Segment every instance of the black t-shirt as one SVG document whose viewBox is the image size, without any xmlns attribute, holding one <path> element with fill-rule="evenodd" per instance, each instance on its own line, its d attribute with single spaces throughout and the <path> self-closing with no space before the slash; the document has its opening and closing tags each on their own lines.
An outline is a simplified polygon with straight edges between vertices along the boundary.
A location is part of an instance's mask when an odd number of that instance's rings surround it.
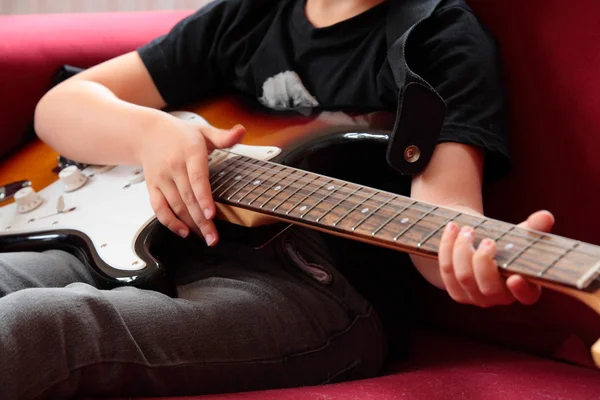
<svg viewBox="0 0 600 400">
<path fill-rule="evenodd" d="M 352 111 L 397 110 L 398 91 L 387 56 L 386 19 L 388 3 L 383 3 L 353 18 L 325 28 L 315 28 L 304 14 L 305 0 L 216 0 L 182 21 L 168 34 L 140 48 L 139 52 L 161 94 L 170 107 L 178 107 L 204 98 L 233 90 L 276 110 L 297 110 L 305 113 L 311 110 L 348 110 Z M 430 18 L 411 33 L 406 55 L 408 65 L 437 91 L 446 102 L 447 113 L 439 141 L 453 141 L 479 146 L 486 151 L 486 169 L 501 174 L 508 165 L 508 149 L 505 124 L 505 106 L 499 64 L 494 41 L 463 0 L 444 0 Z M 398 306 L 405 302 L 409 279 L 404 275 L 415 271 L 398 265 L 411 263 L 405 254 L 356 243 L 350 246 L 332 238 L 332 245 L 348 279 L 377 307 L 388 331 L 403 352 L 404 315 L 399 314 Z M 371 279 L 363 279 L 367 265 Z"/>
<path fill-rule="evenodd" d="M 169 34 L 155 40 L 138 50 L 161 94 L 169 106 L 176 107 L 227 91 L 233 90 L 256 100 L 267 107 L 279 110 L 351 110 L 355 111 L 396 110 L 398 92 L 387 56 L 386 23 L 387 1 L 353 18 L 325 28 L 315 28 L 304 14 L 305 0 L 215 0 L 176 25 Z M 501 175 L 509 165 L 505 120 L 505 106 L 495 42 L 463 0 L 443 0 L 431 19 L 413 32 L 406 56 L 410 67 L 434 87 L 446 102 L 447 114 L 439 142 L 452 141 L 478 146 L 486 150 L 486 170 Z"/>
</svg>

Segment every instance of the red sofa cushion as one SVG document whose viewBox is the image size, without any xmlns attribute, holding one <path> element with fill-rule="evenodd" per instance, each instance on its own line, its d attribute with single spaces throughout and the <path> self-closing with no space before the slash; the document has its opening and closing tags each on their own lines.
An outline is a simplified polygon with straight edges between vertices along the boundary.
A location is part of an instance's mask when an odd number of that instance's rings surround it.
<svg viewBox="0 0 600 400">
<path fill-rule="evenodd" d="M 445 400 L 467 399 L 490 400 L 527 400 L 568 399 L 587 400 L 598 399 L 600 391 L 600 376 L 597 371 L 547 360 L 493 346 L 480 344 L 458 338 L 425 331 L 415 332 L 413 354 L 407 362 L 395 364 L 386 375 L 378 378 L 324 386 L 230 394 L 213 395 L 193 397 L 198 400 L 290 400 L 294 399 L 319 400 L 385 400 L 389 399 L 418 400 L 428 399 Z M 174 400 L 177 398 L 166 398 L 162 400 Z"/>
<path fill-rule="evenodd" d="M 88 67 L 129 51 L 166 32 L 191 11 L 161 11 L 157 12 L 84 14 L 27 15 L 0 16 L 0 158 L 16 148 L 31 123 L 35 106 L 43 94 L 49 89 L 52 77 L 64 63 L 82 67 Z"/>
</svg>

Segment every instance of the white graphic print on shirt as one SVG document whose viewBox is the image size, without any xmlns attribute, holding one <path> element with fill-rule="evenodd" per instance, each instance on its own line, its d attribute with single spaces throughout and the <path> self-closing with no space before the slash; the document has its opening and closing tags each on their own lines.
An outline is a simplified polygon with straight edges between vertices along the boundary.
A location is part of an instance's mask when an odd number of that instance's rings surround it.
<svg viewBox="0 0 600 400">
<path fill-rule="evenodd" d="M 311 95 L 302 82 L 298 74 L 292 71 L 284 71 L 266 80 L 263 86 L 263 95 L 259 100 L 264 105 L 272 109 L 281 110 L 291 109 L 312 108 L 319 106 L 319 103 L 315 97 Z"/>
</svg>

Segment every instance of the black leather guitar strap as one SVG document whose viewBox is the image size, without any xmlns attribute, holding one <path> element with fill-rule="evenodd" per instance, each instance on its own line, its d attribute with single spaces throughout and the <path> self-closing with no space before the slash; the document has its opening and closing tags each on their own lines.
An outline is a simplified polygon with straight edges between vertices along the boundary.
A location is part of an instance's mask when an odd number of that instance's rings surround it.
<svg viewBox="0 0 600 400">
<path fill-rule="evenodd" d="M 398 103 L 395 124 L 389 140 L 386 156 L 388 164 L 403 175 L 415 175 L 425 168 L 429 161 L 437 144 L 446 113 L 446 104 L 442 98 L 431 85 L 411 69 L 406 59 L 406 47 L 410 36 L 416 27 L 431 16 L 436 8 L 442 0 L 391 0 L 387 20 L 388 60 L 390 64 L 398 91 Z"/>
</svg>

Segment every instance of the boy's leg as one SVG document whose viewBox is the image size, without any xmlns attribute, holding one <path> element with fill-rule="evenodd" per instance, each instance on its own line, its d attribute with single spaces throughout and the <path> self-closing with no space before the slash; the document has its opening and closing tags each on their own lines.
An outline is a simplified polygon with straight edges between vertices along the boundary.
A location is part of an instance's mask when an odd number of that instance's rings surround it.
<svg viewBox="0 0 600 400">
<path fill-rule="evenodd" d="M 179 298 L 173 299 L 159 293 L 131 288 L 102 291 L 85 284 L 71 284 L 67 288 L 25 289 L 0 298 L 0 384 L 6 399 L 65 398 L 72 396 L 170 396 L 320 384 L 375 375 L 383 364 L 386 351 L 384 336 L 377 318 L 370 305 L 357 294 L 330 263 L 324 250 L 297 232 L 289 233 L 258 252 L 242 246 L 222 243 L 214 252 L 215 263 L 195 263 L 184 269 L 195 274 L 193 282 L 179 287 Z"/>
<path fill-rule="evenodd" d="M 92 276 L 87 267 L 71 254 L 61 251 L 51 251 L 42 252 L 32 252 L 0 253 L 0 298 L 17 291 L 28 288 L 55 287 L 62 287 L 75 282 L 94 283 Z"/>
</svg>

